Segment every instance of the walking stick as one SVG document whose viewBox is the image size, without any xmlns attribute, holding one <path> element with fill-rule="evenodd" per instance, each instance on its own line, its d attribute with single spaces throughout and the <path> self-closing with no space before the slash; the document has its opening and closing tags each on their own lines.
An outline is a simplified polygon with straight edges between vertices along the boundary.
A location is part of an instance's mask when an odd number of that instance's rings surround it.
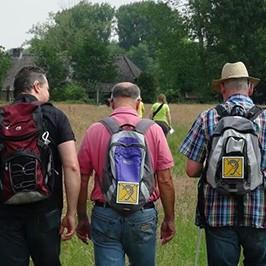
<svg viewBox="0 0 266 266">
<path fill-rule="evenodd" d="M 203 229 L 199 227 L 198 230 L 198 236 L 196 244 L 195 257 L 195 262 L 194 266 L 198 266 L 199 264 L 198 265 L 199 260 L 200 246 L 202 235 L 202 233 Z"/>
</svg>

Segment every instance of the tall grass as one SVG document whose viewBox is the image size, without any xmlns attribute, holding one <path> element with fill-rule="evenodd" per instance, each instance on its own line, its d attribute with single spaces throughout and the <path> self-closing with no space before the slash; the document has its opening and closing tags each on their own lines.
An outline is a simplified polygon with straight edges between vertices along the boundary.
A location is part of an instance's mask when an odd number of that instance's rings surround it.
<svg viewBox="0 0 266 266">
<path fill-rule="evenodd" d="M 172 117 L 173 126 L 176 132 L 168 137 L 168 142 L 174 158 L 175 164 L 173 171 L 174 182 L 176 191 L 176 235 L 172 241 L 162 247 L 158 239 L 157 248 L 157 266 L 189 266 L 194 265 L 197 239 L 198 235 L 198 230 L 194 224 L 194 215 L 196 200 L 196 194 L 197 180 L 188 178 L 185 174 L 184 168 L 185 162 L 185 158 L 178 151 L 179 146 L 197 114 L 208 107 L 207 105 L 170 105 Z M 93 122 L 97 121 L 110 113 L 110 109 L 104 106 L 93 106 L 87 105 L 61 104 L 57 106 L 64 110 L 70 119 L 75 134 L 77 139 L 77 147 L 78 147 L 87 127 Z M 75 237 L 72 240 L 62 243 L 61 259 L 63 266 L 87 266 L 94 265 L 93 258 L 93 250 L 91 241 L 88 245 L 84 244 Z M 207 265 L 206 259 L 204 236 L 201 241 L 199 252 L 199 266 Z M 163 212 L 159 200 L 157 206 L 159 213 L 158 238 L 159 240 L 160 223 L 163 217 Z M 151 105 L 145 105 L 147 115 Z M 89 207 L 88 212 L 91 212 Z"/>
</svg>

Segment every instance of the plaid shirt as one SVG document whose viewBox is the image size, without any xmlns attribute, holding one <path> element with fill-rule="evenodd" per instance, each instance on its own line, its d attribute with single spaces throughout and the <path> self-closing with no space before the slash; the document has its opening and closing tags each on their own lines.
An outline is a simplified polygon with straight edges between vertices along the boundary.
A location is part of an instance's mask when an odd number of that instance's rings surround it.
<svg viewBox="0 0 266 266">
<path fill-rule="evenodd" d="M 204 184 L 204 212 L 207 225 L 214 227 L 229 226 L 249 226 L 257 228 L 266 228 L 266 195 L 262 184 L 251 192 L 244 195 L 243 198 L 243 215 L 241 219 L 239 219 L 238 212 L 239 210 L 237 201 L 235 197 L 220 194 L 208 184 Z M 193 161 L 204 163 L 207 156 L 207 144 L 214 131 L 215 126 L 218 122 L 218 116 L 217 111 L 213 108 L 201 113 L 197 118 L 188 133 L 180 148 L 180 152 Z M 259 138 L 262 148 L 261 152 L 262 154 L 261 168 L 265 178 L 266 174 L 266 112 L 264 111 L 258 116 L 254 122 L 257 124 L 259 132 Z M 251 108 L 254 104 L 250 98 L 246 96 L 237 94 L 232 96 L 225 102 L 225 106 L 233 105 L 237 104 L 242 106 L 247 110 Z M 198 221 L 195 222 L 199 225 Z"/>
</svg>

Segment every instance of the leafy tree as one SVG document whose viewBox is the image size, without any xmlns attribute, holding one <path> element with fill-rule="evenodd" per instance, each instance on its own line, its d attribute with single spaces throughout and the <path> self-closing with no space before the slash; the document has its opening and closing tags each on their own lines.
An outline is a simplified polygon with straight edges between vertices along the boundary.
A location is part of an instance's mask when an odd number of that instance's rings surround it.
<svg viewBox="0 0 266 266">
<path fill-rule="evenodd" d="M 108 48 L 110 55 L 114 57 L 117 56 L 121 55 L 126 53 L 125 49 L 124 49 L 120 47 L 118 42 L 115 40 L 113 40 L 109 43 Z"/>
<path fill-rule="evenodd" d="M 141 43 L 137 46 L 138 47 L 134 46 L 130 47 L 128 51 L 126 53 L 129 58 L 143 71 L 149 73 L 154 73 L 155 71 L 155 60 L 150 54 L 149 49 L 149 45 L 145 42 Z"/>
<path fill-rule="evenodd" d="M 136 47 L 142 42 L 148 39 L 150 34 L 152 31 L 152 24 L 150 19 L 150 15 L 148 10 L 151 6 L 156 4 L 152 2 L 139 2 L 131 4 L 120 6 L 116 13 L 117 23 L 117 32 L 119 39 L 119 43 L 122 48 L 128 49 L 135 46 Z"/>
<path fill-rule="evenodd" d="M 157 4 L 151 1 L 144 1 L 121 6 L 116 12 L 117 27 L 116 30 L 118 36 L 119 42 L 119 46 L 124 49 L 126 54 L 141 70 L 150 74 L 154 76 L 155 68 L 155 57 L 154 40 L 156 39 L 154 26 L 154 19 L 151 13 L 153 8 L 157 8 Z"/>
<path fill-rule="evenodd" d="M 73 83 L 70 83 L 63 86 L 64 87 L 54 89 L 52 95 L 53 100 L 58 101 L 64 101 L 68 100 L 75 101 L 85 101 L 86 99 L 86 90 L 82 87 L 77 84 Z"/>
<path fill-rule="evenodd" d="M 117 18 L 117 28 L 120 45 L 125 48 L 130 59 L 156 79 L 161 90 L 170 95 L 170 100 L 175 101 L 187 92 L 195 90 L 199 84 L 199 79 L 197 75 L 199 58 L 198 53 L 198 44 L 189 40 L 184 23 L 184 20 L 177 10 L 170 8 L 167 3 L 159 2 L 157 3 L 150 1 L 143 2 L 122 6 L 118 10 L 116 14 Z"/>
<path fill-rule="evenodd" d="M 265 73 L 265 63 L 266 55 L 264 51 L 266 43 L 265 32 L 265 20 L 266 2 L 258 0 L 250 1 L 231 0 L 188 0 L 187 24 L 192 38 L 199 43 L 199 54 L 201 65 L 200 64 L 202 81 L 209 89 L 209 82 L 220 75 L 221 67 L 225 62 L 243 61 L 251 74 L 260 77 Z"/>
<path fill-rule="evenodd" d="M 199 65 L 198 48 L 197 44 L 187 40 L 183 38 L 183 42 L 174 42 L 175 38 L 168 38 L 167 49 L 163 50 L 160 50 L 159 60 L 160 64 L 160 69 L 161 73 L 159 77 L 160 79 L 160 87 L 167 91 L 167 99 L 171 102 L 182 101 L 182 100 L 186 94 L 200 94 L 199 87 L 200 83 L 199 72 Z"/>
<path fill-rule="evenodd" d="M 73 65 L 74 72 L 73 76 L 75 80 L 79 80 L 85 87 L 88 82 L 92 85 L 92 90 L 98 82 L 111 82 L 117 74 L 113 65 L 113 56 L 111 56 L 109 52 L 108 47 L 105 43 L 99 42 L 94 38 L 89 38 L 88 40 L 84 39 L 81 43 L 76 43 L 76 46 L 73 46 L 71 53 L 73 60 Z"/>
<path fill-rule="evenodd" d="M 34 37 L 31 41 L 31 50 L 35 55 L 39 64 L 48 70 L 50 80 L 53 87 L 60 88 L 67 80 L 76 80 L 85 87 L 88 87 L 88 81 L 93 81 L 93 83 L 109 81 L 115 73 L 112 69 L 112 58 L 109 52 L 108 48 L 114 10 L 109 4 L 93 5 L 83 0 L 82 2 L 70 9 L 67 9 L 50 16 L 50 20 L 45 25 L 39 25 L 32 29 L 32 33 L 35 33 Z"/>
<path fill-rule="evenodd" d="M 50 33 L 47 37 L 42 40 L 38 39 L 33 39 L 31 42 L 31 46 L 30 51 L 35 57 L 36 64 L 42 66 L 47 72 L 47 76 L 49 80 L 51 90 L 52 92 L 53 88 L 59 87 L 68 79 L 69 73 L 70 59 L 66 51 L 58 49 L 53 46 L 53 40 L 51 40 L 52 36 Z"/>
<path fill-rule="evenodd" d="M 153 77 L 152 75 L 148 74 L 143 72 L 139 77 L 136 83 L 140 87 L 141 91 L 141 95 L 143 102 L 148 103 L 152 103 L 156 98 L 157 90 L 157 86 L 156 81 Z"/>
<path fill-rule="evenodd" d="M 11 64 L 11 61 L 9 55 L 7 54 L 2 46 L 0 46 L 0 85 L 1 85 L 8 70 Z"/>
</svg>

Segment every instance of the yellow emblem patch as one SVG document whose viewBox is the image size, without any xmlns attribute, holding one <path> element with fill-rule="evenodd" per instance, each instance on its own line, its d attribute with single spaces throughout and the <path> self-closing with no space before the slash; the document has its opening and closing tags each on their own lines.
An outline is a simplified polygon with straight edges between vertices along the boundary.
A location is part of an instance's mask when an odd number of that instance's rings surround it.
<svg viewBox="0 0 266 266">
<path fill-rule="evenodd" d="M 225 178 L 243 179 L 244 177 L 244 157 L 238 156 L 232 156 L 230 157 L 223 157 L 222 160 L 222 177 Z"/>
<path fill-rule="evenodd" d="M 117 197 L 116 202 L 122 204 L 126 204 L 137 205 L 139 200 L 139 183 L 131 182 L 124 182 L 120 181 L 118 182 L 117 191 Z"/>
</svg>

